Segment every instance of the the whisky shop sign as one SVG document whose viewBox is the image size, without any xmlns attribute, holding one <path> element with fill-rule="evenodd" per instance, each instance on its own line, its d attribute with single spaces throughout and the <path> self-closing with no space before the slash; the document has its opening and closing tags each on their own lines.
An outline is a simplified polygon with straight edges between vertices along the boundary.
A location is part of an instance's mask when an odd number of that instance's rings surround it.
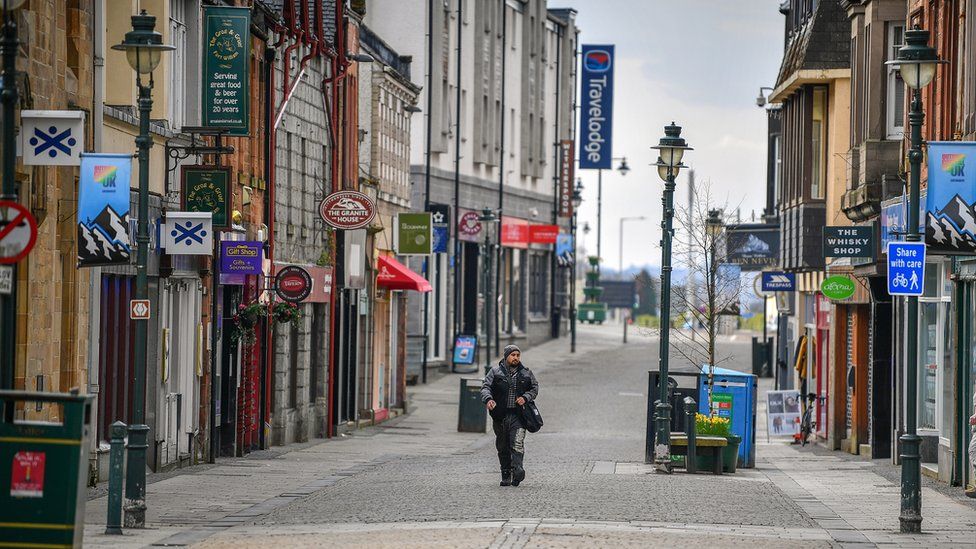
<svg viewBox="0 0 976 549">
<path fill-rule="evenodd" d="M 230 170 L 226 168 L 220 168 L 212 166 L 183 166 L 182 171 L 182 186 L 183 210 L 193 212 L 211 212 L 213 216 L 213 228 L 226 229 L 230 227 L 229 212 L 229 194 Z"/>
<path fill-rule="evenodd" d="M 320 203 L 320 216 L 327 224 L 337 229 L 350 230 L 362 228 L 368 225 L 375 215 L 375 207 L 369 196 L 356 191 L 346 190 L 330 194 Z"/>
<path fill-rule="evenodd" d="M 243 136 L 249 135 L 249 89 L 248 66 L 250 46 L 250 8 L 241 8 L 217 6 L 204 6 L 205 31 L 203 53 L 203 126 L 229 128 L 228 135 Z"/>
</svg>

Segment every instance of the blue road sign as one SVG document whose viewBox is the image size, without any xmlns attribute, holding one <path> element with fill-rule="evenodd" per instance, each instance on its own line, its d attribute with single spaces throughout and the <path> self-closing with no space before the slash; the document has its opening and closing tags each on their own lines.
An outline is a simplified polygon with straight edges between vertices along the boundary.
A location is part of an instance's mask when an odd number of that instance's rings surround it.
<svg viewBox="0 0 976 549">
<path fill-rule="evenodd" d="M 788 291 L 795 291 L 796 282 L 794 273 L 779 272 L 763 272 L 761 280 L 761 288 L 763 292 Z"/>
<path fill-rule="evenodd" d="M 888 265 L 888 291 L 889 295 L 918 296 L 923 295 L 924 287 L 924 274 L 926 250 L 925 244 L 920 242 L 889 242 L 887 249 Z"/>
</svg>

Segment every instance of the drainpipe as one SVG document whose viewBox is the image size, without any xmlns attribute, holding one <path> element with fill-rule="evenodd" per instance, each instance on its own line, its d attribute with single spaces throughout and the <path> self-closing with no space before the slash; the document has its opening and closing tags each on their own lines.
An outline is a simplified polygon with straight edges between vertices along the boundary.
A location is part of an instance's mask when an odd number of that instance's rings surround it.
<svg viewBox="0 0 976 549">
<path fill-rule="evenodd" d="M 93 56 L 93 90 L 92 119 L 93 151 L 100 152 L 103 146 L 104 95 L 105 91 L 104 68 L 105 44 L 105 26 L 104 22 L 105 10 L 104 0 L 95 0 L 93 8 L 94 25 Z M 90 304 L 88 334 L 89 347 L 87 361 L 88 381 L 87 394 L 96 394 L 96 389 L 99 385 L 99 349 L 100 291 L 101 267 L 93 267 L 89 274 L 89 300 Z M 98 449 L 97 436 L 92 438 L 92 449 Z M 99 409 L 97 404 L 94 408 L 96 417 Z M 97 418 L 93 424 L 98 425 Z"/>
</svg>

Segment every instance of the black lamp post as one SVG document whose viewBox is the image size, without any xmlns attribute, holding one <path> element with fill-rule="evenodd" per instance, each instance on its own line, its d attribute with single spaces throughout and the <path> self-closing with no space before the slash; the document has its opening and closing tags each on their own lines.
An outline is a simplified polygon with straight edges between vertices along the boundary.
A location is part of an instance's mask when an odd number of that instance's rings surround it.
<svg viewBox="0 0 976 549">
<path fill-rule="evenodd" d="M 576 353 L 576 327 L 577 321 L 576 298 L 577 258 L 577 252 L 578 246 L 577 239 L 577 216 L 578 210 L 583 201 L 582 196 L 583 187 L 581 179 L 577 179 L 577 183 L 572 195 L 573 212 L 572 217 L 572 239 L 573 243 L 571 272 L 571 353 Z"/>
<path fill-rule="evenodd" d="M 714 368 L 714 357 L 715 327 L 718 311 L 715 310 L 717 295 L 716 283 L 718 267 L 717 263 L 718 249 L 718 241 L 723 228 L 722 211 L 718 209 L 709 209 L 706 220 L 706 230 L 708 235 L 709 255 L 706 272 L 708 277 L 708 282 L 707 292 L 709 312 L 708 341 L 709 368 Z"/>
<path fill-rule="evenodd" d="M 481 223 L 484 234 L 483 248 L 482 252 L 484 283 L 484 315 L 486 359 L 485 374 L 490 371 L 492 358 L 491 347 L 491 330 L 493 314 L 493 293 L 492 274 L 494 251 L 491 239 L 491 228 L 498 219 L 493 210 L 489 208 L 484 208 L 478 218 Z"/>
<path fill-rule="evenodd" d="M 129 64 L 136 72 L 140 121 L 139 133 L 135 140 L 138 151 L 139 175 L 137 233 L 136 280 L 135 299 L 148 299 L 147 267 L 149 238 L 148 221 L 149 151 L 153 143 L 150 133 L 150 116 L 152 105 L 153 70 L 158 66 L 163 52 L 175 49 L 162 43 L 162 35 L 154 30 L 156 18 L 143 11 L 139 15 L 131 16 L 133 31 L 127 32 L 122 43 L 111 47 L 113 50 L 124 51 Z M 145 423 L 145 405 L 148 320 L 135 320 L 133 404 L 128 437 L 125 494 L 125 527 L 143 528 L 145 524 L 145 474 L 149 427 Z M 143 84 L 141 75 L 149 75 L 147 84 Z"/>
<path fill-rule="evenodd" d="M 602 173 L 602 168 L 598 172 L 597 205 L 597 251 L 596 256 L 602 260 Z M 612 157 L 610 162 L 617 161 L 621 161 L 617 169 L 622 176 L 626 176 L 630 170 L 626 157 Z M 600 266 L 598 262 L 596 271 L 600 272 Z"/>
<path fill-rule="evenodd" d="M 922 241 L 919 226 L 920 188 L 920 171 L 923 154 L 921 130 L 924 118 L 921 100 L 921 89 L 928 85 L 935 76 L 937 65 L 945 62 L 938 59 L 935 49 L 928 45 L 929 32 L 916 27 L 905 32 L 905 45 L 899 49 L 897 59 L 886 63 L 897 66 L 904 82 L 912 91 L 912 100 L 908 118 L 910 129 L 910 148 L 908 152 L 910 171 L 906 240 L 910 242 Z M 921 532 L 920 467 L 920 438 L 917 433 L 918 363 L 918 296 L 909 296 L 907 300 L 906 383 L 906 418 L 905 433 L 900 437 L 901 479 L 900 531 L 904 533 Z"/>
<path fill-rule="evenodd" d="M 660 323 L 661 331 L 659 347 L 659 401 L 656 408 L 656 442 L 654 448 L 656 472 L 671 473 L 670 438 L 670 407 L 668 395 L 668 375 L 669 355 L 671 270 L 674 208 L 673 199 L 676 178 L 680 169 L 685 166 L 681 163 L 684 152 L 691 149 L 680 136 L 681 128 L 672 123 L 665 127 L 665 136 L 661 138 L 658 145 L 650 148 L 657 150 L 660 155 L 656 164 L 659 175 L 666 185 L 663 194 L 662 247 L 661 300 Z M 648 398 L 655 398 L 649 394 Z"/>
<path fill-rule="evenodd" d="M 2 106 L 3 127 L 2 146 L 3 150 L 2 185 L 0 199 L 18 201 L 15 179 L 16 151 L 14 120 L 16 105 L 19 99 L 16 78 L 16 59 L 19 46 L 17 26 L 13 12 L 22 6 L 25 0 L 3 0 L 4 18 L 2 33 L 0 37 L 0 55 L 2 55 L 2 81 L 0 81 L 0 102 Z M 9 295 L 0 295 L 0 349 L 0 390 L 14 388 L 16 310 L 17 282 L 16 265 L 11 265 L 11 291 Z"/>
</svg>

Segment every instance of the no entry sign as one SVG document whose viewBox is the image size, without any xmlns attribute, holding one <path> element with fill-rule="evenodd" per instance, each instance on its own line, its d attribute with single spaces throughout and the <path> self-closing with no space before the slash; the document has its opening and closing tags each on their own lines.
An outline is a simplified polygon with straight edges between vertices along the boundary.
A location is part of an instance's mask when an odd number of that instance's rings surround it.
<svg viewBox="0 0 976 549">
<path fill-rule="evenodd" d="M 13 201 L 0 201 L 0 264 L 14 264 L 26 257 L 33 247 L 37 238 L 37 224 L 35 219 L 25 207 Z"/>
</svg>

